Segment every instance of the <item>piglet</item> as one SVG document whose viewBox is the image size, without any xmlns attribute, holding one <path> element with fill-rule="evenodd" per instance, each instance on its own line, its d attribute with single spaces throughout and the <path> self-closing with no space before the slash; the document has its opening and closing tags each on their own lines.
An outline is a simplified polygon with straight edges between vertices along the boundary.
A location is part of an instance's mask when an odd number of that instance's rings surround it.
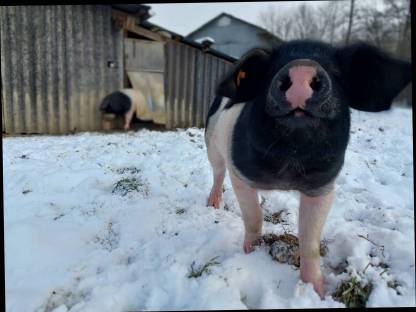
<svg viewBox="0 0 416 312">
<path fill-rule="evenodd" d="M 241 210 L 245 229 L 243 248 L 245 253 L 251 252 L 258 243 L 262 232 L 262 213 L 258 199 L 258 190 L 296 190 L 300 192 L 299 222 L 300 266 L 300 276 L 303 281 L 312 283 L 316 292 L 323 298 L 324 292 L 324 280 L 320 268 L 320 237 L 322 229 L 334 198 L 334 182 L 343 165 L 350 132 L 350 108 L 371 112 L 383 111 L 391 107 L 392 101 L 411 80 L 411 65 L 407 62 L 396 59 L 372 46 L 362 43 L 339 48 L 317 41 L 298 40 L 285 43 L 271 50 L 253 49 L 243 56 L 217 87 L 215 99 L 210 108 L 206 122 L 205 139 L 209 160 L 213 170 L 213 184 L 207 205 L 219 208 L 222 194 L 222 185 L 227 168 Z"/>
<path fill-rule="evenodd" d="M 130 125 L 134 115 L 141 120 L 152 120 L 152 114 L 148 111 L 146 99 L 142 92 L 138 90 L 134 89 L 121 89 L 121 90 L 113 92 L 109 94 L 101 101 L 100 106 L 100 110 L 104 113 L 114 114 L 117 116 L 124 116 L 124 124 L 123 128 L 127 131 L 130 127 Z"/>
</svg>

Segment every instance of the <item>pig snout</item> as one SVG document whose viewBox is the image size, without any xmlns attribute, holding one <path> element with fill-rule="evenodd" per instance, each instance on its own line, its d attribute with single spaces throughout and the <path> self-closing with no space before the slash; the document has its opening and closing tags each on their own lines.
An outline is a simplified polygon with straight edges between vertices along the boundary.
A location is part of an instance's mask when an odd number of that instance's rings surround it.
<svg viewBox="0 0 416 312">
<path fill-rule="evenodd" d="M 322 115 L 322 113 L 328 113 L 328 106 L 327 102 L 331 92 L 331 82 L 329 77 L 325 70 L 316 62 L 308 59 L 298 59 L 290 62 L 283 67 L 275 76 L 270 84 L 266 107 L 266 111 L 270 116 L 279 117 L 292 114 L 295 116 L 303 116 L 305 112 L 314 115 Z"/>
<path fill-rule="evenodd" d="M 289 87 L 285 93 L 285 96 L 288 102 L 290 103 L 291 109 L 302 108 L 300 109 L 305 109 L 306 100 L 310 98 L 314 91 L 312 86 L 317 85 L 316 68 L 309 66 L 295 66 L 289 69 L 288 80 L 290 80 Z"/>
</svg>

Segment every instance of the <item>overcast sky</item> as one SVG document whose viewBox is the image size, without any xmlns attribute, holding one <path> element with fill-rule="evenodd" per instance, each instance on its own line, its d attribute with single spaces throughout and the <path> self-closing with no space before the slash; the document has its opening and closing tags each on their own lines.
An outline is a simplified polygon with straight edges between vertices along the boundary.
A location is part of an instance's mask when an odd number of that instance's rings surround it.
<svg viewBox="0 0 416 312">
<path fill-rule="evenodd" d="M 228 13 L 252 23 L 258 25 L 258 18 L 259 12 L 271 8 L 275 8 L 281 10 L 286 10 L 302 4 L 306 2 L 316 5 L 326 1 L 274 1 L 269 2 L 238 2 L 188 3 L 154 4 L 148 3 L 152 8 L 154 15 L 149 21 L 182 35 L 187 35 L 194 30 L 211 19 L 223 12 Z"/>
</svg>

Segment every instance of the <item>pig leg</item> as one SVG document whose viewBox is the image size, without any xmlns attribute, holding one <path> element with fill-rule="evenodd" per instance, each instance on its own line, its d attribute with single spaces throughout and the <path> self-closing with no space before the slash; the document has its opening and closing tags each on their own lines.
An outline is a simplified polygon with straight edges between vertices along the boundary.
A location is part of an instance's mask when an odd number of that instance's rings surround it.
<svg viewBox="0 0 416 312">
<path fill-rule="evenodd" d="M 299 215 L 299 234 L 300 256 L 300 270 L 301 278 L 304 282 L 308 282 L 312 283 L 315 290 L 322 298 L 324 294 L 324 280 L 320 268 L 320 235 L 326 218 L 331 206 L 334 196 L 334 192 L 333 190 L 328 194 L 323 196 L 311 197 L 301 193 Z"/>
<path fill-rule="evenodd" d="M 135 111 L 131 110 L 127 112 L 124 117 L 125 121 L 124 125 L 124 129 L 127 130 L 130 128 L 130 124 L 133 117 L 134 112 Z"/>
<path fill-rule="evenodd" d="M 244 253 L 249 253 L 254 250 L 254 246 L 259 244 L 261 236 L 262 228 L 262 222 L 263 220 L 262 213 L 258 198 L 258 194 L 257 190 L 251 187 L 230 173 L 231 182 L 238 201 L 241 210 L 245 228 L 245 237 L 243 247 Z"/>
<path fill-rule="evenodd" d="M 210 142 L 212 143 L 208 145 L 208 158 L 212 167 L 213 171 L 213 184 L 208 200 L 207 205 L 212 206 L 217 209 L 219 208 L 222 196 L 222 187 L 225 175 L 225 164 L 223 158 L 216 147 L 214 142 Z"/>
</svg>

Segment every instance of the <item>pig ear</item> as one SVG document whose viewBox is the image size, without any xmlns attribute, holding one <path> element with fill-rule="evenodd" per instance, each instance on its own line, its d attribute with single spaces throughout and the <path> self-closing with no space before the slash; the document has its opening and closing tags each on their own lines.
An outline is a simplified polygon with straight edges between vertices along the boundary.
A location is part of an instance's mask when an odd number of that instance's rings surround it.
<svg viewBox="0 0 416 312">
<path fill-rule="evenodd" d="M 237 102 L 243 102 L 251 100 L 259 93 L 266 78 L 266 74 L 269 57 L 269 53 L 262 49 L 256 48 L 251 50 L 240 58 L 240 59 L 227 76 L 220 83 L 217 88 L 217 94 L 223 96 L 231 98 Z"/>
<path fill-rule="evenodd" d="M 390 109 L 392 101 L 411 80 L 411 67 L 410 63 L 392 57 L 377 48 L 367 44 L 359 43 L 344 48 L 339 50 L 337 55 L 341 70 L 341 75 L 344 80 L 350 106 L 355 109 L 364 111 L 375 112 Z"/>
</svg>

